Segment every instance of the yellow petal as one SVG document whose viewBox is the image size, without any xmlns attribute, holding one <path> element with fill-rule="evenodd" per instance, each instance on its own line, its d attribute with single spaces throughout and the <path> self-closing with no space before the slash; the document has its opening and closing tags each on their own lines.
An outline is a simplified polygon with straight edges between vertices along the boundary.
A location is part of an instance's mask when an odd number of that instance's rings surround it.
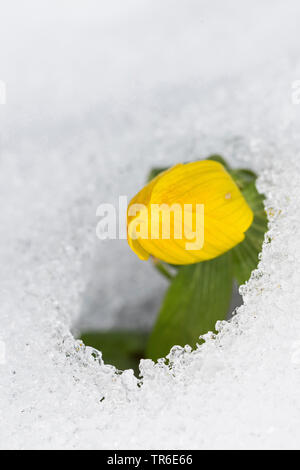
<svg viewBox="0 0 300 470">
<path fill-rule="evenodd" d="M 133 251 L 142 259 L 148 259 L 152 255 L 166 262 L 173 264 L 190 264 L 214 258 L 226 252 L 242 241 L 253 220 L 253 213 L 233 179 L 220 163 L 208 160 L 184 164 L 180 164 L 160 174 L 141 190 L 131 201 L 128 208 L 128 242 Z M 129 215 L 133 204 L 143 204 L 148 210 L 136 215 Z M 169 238 L 163 238 L 166 234 L 163 230 L 170 214 L 171 219 Z M 143 236 L 134 237 L 134 233 L 138 224 L 144 227 Z M 204 211 L 204 219 L 195 213 L 197 205 L 203 205 Z M 159 213 L 159 218 L 153 218 L 154 210 L 158 205 L 162 209 Z M 188 238 L 194 231 L 197 236 L 194 241 Z M 177 230 L 181 226 L 182 237 Z M 201 243 L 200 231 L 203 236 L 203 243 Z M 154 239 L 153 233 L 157 234 Z"/>
</svg>

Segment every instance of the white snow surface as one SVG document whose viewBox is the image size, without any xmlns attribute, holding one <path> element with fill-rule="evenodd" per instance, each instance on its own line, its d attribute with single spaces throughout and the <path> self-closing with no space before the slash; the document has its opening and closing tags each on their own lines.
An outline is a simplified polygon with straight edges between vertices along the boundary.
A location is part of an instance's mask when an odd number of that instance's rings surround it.
<svg viewBox="0 0 300 470">
<path fill-rule="evenodd" d="M 300 78 L 299 30 L 300 3 L 288 0 L 222 1 L 120 0 L 104 1 L 28 0 L 24 2 L 0 0 L 0 79 L 7 83 L 7 103 L 0 106 L 0 197 L 1 203 L 0 290 L 0 448 L 100 449 L 167 448 L 183 449 L 232 448 L 300 448 L 300 317 L 299 274 L 300 252 L 299 192 L 300 106 L 291 104 L 292 82 Z M 205 344 L 194 351 L 174 347 L 169 357 L 170 364 L 141 361 L 141 377 L 135 378 L 130 370 L 118 375 L 112 366 L 103 364 L 101 354 L 75 340 L 71 332 L 84 327 L 109 327 L 122 324 L 122 312 L 127 311 L 125 324 L 149 325 L 166 285 L 155 275 L 149 264 L 140 262 L 123 241 L 100 242 L 96 237 L 96 208 L 102 202 L 115 202 L 120 194 L 131 196 L 139 189 L 149 168 L 203 157 L 219 151 L 234 165 L 248 166 L 259 172 L 259 189 L 267 195 L 266 205 L 270 218 L 270 229 L 258 269 L 242 289 L 244 304 L 230 322 L 219 324 L 219 336 L 207 335 Z M 148 304 L 154 297 L 156 304 L 149 309 Z"/>
</svg>

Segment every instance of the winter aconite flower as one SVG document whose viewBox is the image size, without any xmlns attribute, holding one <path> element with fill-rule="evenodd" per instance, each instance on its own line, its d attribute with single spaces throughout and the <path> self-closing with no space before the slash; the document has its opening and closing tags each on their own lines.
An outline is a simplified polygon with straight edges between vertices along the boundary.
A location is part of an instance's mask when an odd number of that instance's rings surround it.
<svg viewBox="0 0 300 470">
<path fill-rule="evenodd" d="M 221 163 L 210 160 L 204 160 L 191 163 L 177 165 L 161 173 L 144 187 L 131 201 L 128 207 L 127 217 L 128 227 L 128 241 L 131 248 L 141 259 L 146 260 L 151 255 L 170 264 L 180 265 L 191 264 L 215 258 L 229 250 L 244 240 L 247 229 L 251 226 L 253 219 L 253 213 L 235 182 Z"/>
</svg>

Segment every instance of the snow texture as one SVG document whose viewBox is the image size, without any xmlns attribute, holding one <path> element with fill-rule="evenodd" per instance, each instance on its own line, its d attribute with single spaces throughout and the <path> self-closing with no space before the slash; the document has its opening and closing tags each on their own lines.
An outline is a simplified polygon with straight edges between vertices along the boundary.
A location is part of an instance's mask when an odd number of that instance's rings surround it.
<svg viewBox="0 0 300 470">
<path fill-rule="evenodd" d="M 300 448 L 300 324 L 299 267 L 300 107 L 292 103 L 292 83 L 300 77 L 299 40 L 299 1 L 229 1 L 114 0 L 110 2 L 89 0 L 1 1 L 0 29 L 0 79 L 6 82 L 7 103 L 0 106 L 0 197 L 1 201 L 0 246 L 0 448 L 149 448 Z M 103 364 L 101 353 L 83 345 L 71 334 L 83 328 L 139 325 L 144 328 L 150 325 L 166 285 L 148 263 L 141 263 L 123 241 L 100 242 L 95 236 L 97 206 L 103 202 L 116 202 L 120 194 L 130 197 L 139 189 L 150 167 L 191 160 L 220 152 L 235 165 L 249 166 L 259 172 L 259 190 L 265 193 L 270 227 L 258 269 L 242 289 L 244 304 L 232 320 L 218 325 L 219 336 L 207 335 L 205 344 L 194 351 L 174 347 L 169 357 L 171 365 L 141 361 L 141 377 L 137 379 L 130 370 L 118 375 L 112 366 Z"/>
</svg>

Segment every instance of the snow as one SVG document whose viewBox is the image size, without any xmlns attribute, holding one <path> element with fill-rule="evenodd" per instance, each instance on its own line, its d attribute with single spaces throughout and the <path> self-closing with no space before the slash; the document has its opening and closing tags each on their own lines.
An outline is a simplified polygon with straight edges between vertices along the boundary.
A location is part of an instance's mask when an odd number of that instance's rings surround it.
<svg viewBox="0 0 300 470">
<path fill-rule="evenodd" d="M 13 0 L 1 4 L 0 35 L 0 80 L 6 83 L 6 104 L 0 104 L 0 197 L 1 201 L 0 290 L 0 448 L 299 448 L 300 397 L 299 242 L 299 127 L 300 107 L 292 103 L 292 82 L 299 80 L 298 27 L 299 4 L 295 1 L 187 1 L 175 4 L 171 0 L 58 1 L 27 0 L 26 7 Z M 208 333 L 205 344 L 196 351 L 173 348 L 170 365 L 141 361 L 142 385 L 130 370 L 118 375 L 112 366 L 103 364 L 101 354 L 75 340 L 73 334 L 84 327 L 149 326 L 166 285 L 147 263 L 141 263 L 127 247 L 126 241 L 100 241 L 95 237 L 97 206 L 103 202 L 116 202 L 119 195 L 132 196 L 140 187 L 150 167 L 203 157 L 220 151 L 233 164 L 251 167 L 260 172 L 259 189 L 267 195 L 270 230 L 258 269 L 242 291 L 245 302 L 231 322 L 219 324 L 220 334 L 215 338 Z"/>
</svg>

